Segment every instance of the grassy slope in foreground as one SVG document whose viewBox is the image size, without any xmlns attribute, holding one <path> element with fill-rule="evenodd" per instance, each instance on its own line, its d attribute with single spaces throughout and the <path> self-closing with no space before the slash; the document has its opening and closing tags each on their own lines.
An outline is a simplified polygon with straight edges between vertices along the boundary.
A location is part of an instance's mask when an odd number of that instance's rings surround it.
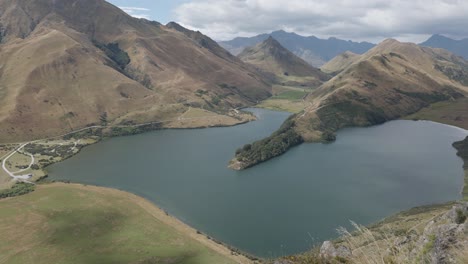
<svg viewBox="0 0 468 264">
<path fill-rule="evenodd" d="M 0 263 L 169 263 L 251 263 L 242 256 L 231 255 L 231 251 L 207 238 L 174 218 L 170 217 L 147 201 L 129 193 L 111 189 L 70 184 L 51 184 L 49 185 L 39 185 L 33 193 L 18 197 L 0 200 L 0 232 L 2 236 L 0 243 Z"/>
</svg>

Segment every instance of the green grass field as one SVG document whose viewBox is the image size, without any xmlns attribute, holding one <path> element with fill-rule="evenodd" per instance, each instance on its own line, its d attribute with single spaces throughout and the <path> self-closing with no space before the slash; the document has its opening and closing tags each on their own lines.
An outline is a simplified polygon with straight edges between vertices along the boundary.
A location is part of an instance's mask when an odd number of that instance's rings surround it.
<svg viewBox="0 0 468 264">
<path fill-rule="evenodd" d="M 146 201 L 133 195 L 115 190 L 67 184 L 51 184 L 47 185 L 39 185 L 35 191 L 23 196 L 0 200 L 0 263 L 36 263 L 166 263 L 236 263 L 233 259 L 216 252 L 192 236 L 200 236 L 193 230 L 189 229 L 193 234 L 189 235 L 167 224 L 161 216 L 157 216 L 159 210 Z"/>
<path fill-rule="evenodd" d="M 430 120 L 436 122 L 457 126 L 468 130 L 468 98 L 462 98 L 455 101 L 445 101 L 436 103 L 429 106 L 416 113 L 409 116 L 405 117 L 405 119 L 423 120 Z"/>
<path fill-rule="evenodd" d="M 272 97 L 271 99 L 275 99 L 294 100 L 301 100 L 304 96 L 308 94 L 308 92 L 307 91 L 293 90 L 289 90 L 291 91 L 286 91 L 281 93 L 277 95 Z"/>
</svg>

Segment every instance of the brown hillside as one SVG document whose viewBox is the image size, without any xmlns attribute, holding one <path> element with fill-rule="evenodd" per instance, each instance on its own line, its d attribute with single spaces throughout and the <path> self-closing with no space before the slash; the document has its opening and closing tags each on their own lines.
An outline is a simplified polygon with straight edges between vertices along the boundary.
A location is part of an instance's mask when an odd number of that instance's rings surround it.
<svg viewBox="0 0 468 264">
<path fill-rule="evenodd" d="M 341 73 L 308 96 L 310 106 L 303 115 L 297 118 L 298 130 L 302 133 L 305 140 L 316 140 L 316 134 L 310 131 L 333 132 L 340 128 L 347 126 L 362 126 L 371 125 L 398 118 L 411 114 L 433 103 L 441 101 L 452 100 L 462 97 L 468 92 L 468 62 L 444 50 L 439 49 L 423 48 L 411 43 L 401 43 L 395 40 L 386 40 L 360 57 L 358 61 L 352 64 Z"/>
<path fill-rule="evenodd" d="M 240 153 L 232 163 L 234 168 L 241 169 L 271 158 L 267 155 L 259 156 L 254 153 L 262 153 L 262 149 L 274 149 L 277 156 L 303 141 L 335 140 L 334 132 L 341 128 L 349 126 L 368 126 L 403 117 L 416 112 L 425 107 L 437 102 L 455 100 L 465 97 L 468 91 L 468 62 L 444 50 L 438 49 L 425 48 L 409 43 L 401 43 L 395 40 L 386 40 L 362 56 L 336 76 L 311 93 L 307 97 L 308 107 L 301 113 L 295 116 L 286 123 L 281 130 L 274 134 L 269 138 L 253 144 L 251 149 Z"/>
<path fill-rule="evenodd" d="M 317 87 L 319 85 L 329 79 L 328 75 L 315 68 L 282 46 L 278 41 L 271 37 L 261 43 L 260 43 L 253 47 L 247 48 L 237 56 L 244 62 L 252 65 L 264 72 L 276 75 L 280 81 L 287 80 L 293 80 L 295 76 L 297 80 L 302 81 L 306 80 L 300 78 L 306 78 L 309 83 L 314 82 Z"/>
<path fill-rule="evenodd" d="M 348 67 L 359 59 L 361 55 L 359 55 L 348 51 L 344 53 L 337 56 L 333 59 L 321 67 L 320 68 L 322 71 L 331 74 L 337 74 L 341 72 L 343 70 Z"/>
<path fill-rule="evenodd" d="M 158 121 L 178 117 L 191 106 L 221 113 L 235 107 L 250 105 L 269 96 L 271 87 L 266 79 L 255 70 L 224 50 L 213 41 L 200 33 L 187 30 L 174 23 L 165 26 L 158 23 L 131 17 L 116 7 L 102 0 L 0 0 L 0 28 L 1 32 L 0 55 L 0 133 L 2 141 L 21 140 L 54 135 L 102 122 L 104 115 L 110 124 Z"/>
</svg>

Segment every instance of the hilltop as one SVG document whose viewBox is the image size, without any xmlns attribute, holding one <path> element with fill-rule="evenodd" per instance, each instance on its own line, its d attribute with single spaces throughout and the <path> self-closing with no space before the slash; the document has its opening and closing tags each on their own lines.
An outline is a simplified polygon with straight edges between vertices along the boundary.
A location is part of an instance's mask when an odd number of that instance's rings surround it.
<svg viewBox="0 0 468 264">
<path fill-rule="evenodd" d="M 335 75 L 339 73 L 348 67 L 360 58 L 360 55 L 348 51 L 345 52 L 337 56 L 330 61 L 328 62 L 320 68 L 323 71 L 327 73 Z"/>
<path fill-rule="evenodd" d="M 239 37 L 229 41 L 220 41 L 219 44 L 233 54 L 236 55 L 240 54 L 245 48 L 257 45 L 270 37 L 270 36 L 277 40 L 280 44 L 293 53 L 304 60 L 311 65 L 315 67 L 320 67 L 338 55 L 344 52 L 349 51 L 358 54 L 363 54 L 376 45 L 366 42 L 356 42 L 343 40 L 335 38 L 321 39 L 314 36 L 307 37 L 292 33 L 279 30 L 280 31 L 275 31 L 270 34 L 262 34 L 252 37 Z"/>
<path fill-rule="evenodd" d="M 401 43 L 395 40 L 390 39 L 385 41 L 361 56 L 347 67 L 339 74 L 309 94 L 306 99 L 308 106 L 303 112 L 293 116 L 276 132 L 271 137 L 254 143 L 248 148 L 238 150 L 236 158 L 231 161 L 231 168 L 240 169 L 249 167 L 283 153 L 293 146 L 306 141 L 312 142 L 321 141 L 333 141 L 337 130 L 350 126 L 369 126 L 404 117 L 414 113 L 437 102 L 463 100 L 468 91 L 468 62 L 457 56 L 445 50 L 423 47 L 410 43 Z"/>
<path fill-rule="evenodd" d="M 276 40 L 272 37 L 270 37 L 262 43 L 260 43 L 253 47 L 247 48 L 237 56 L 244 62 L 254 66 L 264 72 L 274 74 L 280 82 L 287 82 L 295 77 L 308 79 L 307 84 L 317 87 L 325 81 L 329 79 L 327 75 L 322 72 L 318 69 L 311 66 L 306 62 L 285 48 Z"/>
<path fill-rule="evenodd" d="M 188 30 L 175 23 L 164 25 L 157 22 L 133 18 L 118 8 L 102 0 L 0 0 L 0 32 L 1 37 L 0 52 L 0 129 L 1 141 L 20 141 L 61 134 L 92 125 L 124 125 L 175 119 L 191 109 L 197 109 L 226 116 L 225 120 L 218 123 L 210 123 L 208 119 L 200 119 L 196 126 L 218 125 L 246 121 L 227 116 L 231 109 L 250 105 L 271 95 L 271 86 L 268 79 L 219 46 L 216 42 L 199 32 Z M 184 127 L 188 125 L 176 123 L 170 127 Z"/>
</svg>

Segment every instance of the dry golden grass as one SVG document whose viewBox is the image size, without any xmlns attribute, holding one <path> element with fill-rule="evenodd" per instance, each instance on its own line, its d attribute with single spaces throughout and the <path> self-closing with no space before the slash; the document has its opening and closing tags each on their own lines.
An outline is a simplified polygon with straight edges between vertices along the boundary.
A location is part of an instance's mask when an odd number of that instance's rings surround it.
<svg viewBox="0 0 468 264">
<path fill-rule="evenodd" d="M 57 135 L 91 125 L 102 123 L 102 114 L 107 113 L 107 122 L 115 124 L 122 120 L 143 123 L 162 120 L 180 113 L 180 107 L 170 107 L 174 105 L 210 106 L 204 99 L 197 96 L 196 91 L 200 89 L 207 91 L 210 100 L 216 98 L 220 100 L 219 104 L 211 105 L 215 111 L 250 105 L 269 96 L 271 88 L 266 79 L 250 66 L 245 64 L 222 49 L 212 40 L 198 32 L 190 31 L 175 24 L 165 26 L 152 22 L 134 18 L 103 0 L 84 2 L 65 1 L 58 7 L 53 0 L 38 1 L 32 0 L 18 1 L 6 0 L 0 2 L 0 10 L 9 10 L 0 14 L 3 25 L 9 29 L 3 38 L 0 59 L 2 63 L 2 75 L 0 85 L 0 142 L 17 142 Z M 104 44 L 117 42 L 122 50 L 128 53 L 131 61 L 123 70 L 92 41 Z"/>
<path fill-rule="evenodd" d="M 297 100 L 291 101 L 293 100 L 279 99 L 269 99 L 264 101 L 263 101 L 255 107 L 257 107 L 279 111 L 284 111 L 294 113 L 298 113 L 305 109 L 306 105 L 302 100 Z"/>
<path fill-rule="evenodd" d="M 307 99 L 312 107 L 306 109 L 306 113 L 297 117 L 298 131 L 306 132 L 303 137 L 307 137 L 307 131 L 328 129 L 332 131 L 347 126 L 364 126 L 399 118 L 416 112 L 428 104 L 462 96 L 468 91 L 468 87 L 457 81 L 450 78 L 435 68 L 442 64 L 455 70 L 468 69 L 468 63 L 442 50 L 423 48 L 411 43 L 403 43 L 393 40 L 386 40 L 360 57 L 345 70 L 323 85 L 310 93 Z M 465 126 L 467 101 L 463 99 L 457 102 L 447 102 L 444 111 L 440 111 L 438 120 L 456 120 L 451 123 Z M 440 107 L 426 115 L 437 116 Z"/>
<path fill-rule="evenodd" d="M 331 74 L 338 73 L 345 69 L 358 60 L 359 60 L 360 55 L 348 51 L 344 53 L 337 56 L 330 61 L 328 62 L 324 65 L 320 67 L 321 70 L 327 73 Z"/>
</svg>

